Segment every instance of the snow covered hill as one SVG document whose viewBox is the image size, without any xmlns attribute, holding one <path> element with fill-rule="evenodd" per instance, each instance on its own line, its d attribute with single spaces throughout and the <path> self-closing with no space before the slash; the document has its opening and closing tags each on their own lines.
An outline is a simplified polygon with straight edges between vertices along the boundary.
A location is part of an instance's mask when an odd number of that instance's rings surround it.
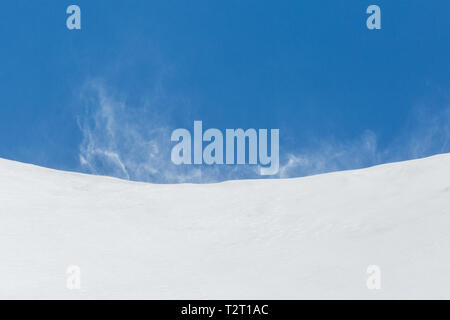
<svg viewBox="0 0 450 320">
<path fill-rule="evenodd" d="M 236 181 L 204 185 L 158 185 L 125 181 L 113 178 L 58 171 L 0 159 L 0 298 L 59 298 L 63 299 L 94 298 L 193 298 L 280 299 L 321 298 L 450 298 L 450 153 L 423 159 L 383 165 L 361 170 L 338 172 L 296 179 Z M 70 264 L 81 267 L 81 290 L 66 289 L 66 269 Z M 368 265 L 378 265 L 381 270 L 381 290 L 369 290 L 366 285 Z"/>
</svg>

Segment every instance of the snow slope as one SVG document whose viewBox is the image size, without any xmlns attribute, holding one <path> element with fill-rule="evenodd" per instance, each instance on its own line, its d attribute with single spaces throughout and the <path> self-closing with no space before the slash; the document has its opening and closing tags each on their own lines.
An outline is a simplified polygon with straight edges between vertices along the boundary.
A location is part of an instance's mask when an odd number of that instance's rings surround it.
<svg viewBox="0 0 450 320">
<path fill-rule="evenodd" d="M 113 178 L 58 171 L 0 159 L 0 298 L 58 298 L 62 299 L 95 298 L 193 298 L 280 299 L 321 298 L 450 298 L 450 153 L 423 159 L 383 165 L 361 170 L 338 172 L 296 179 L 236 181 L 204 185 L 160 185 L 130 182 Z M 66 285 L 66 267 L 77 264 L 81 269 L 81 290 L 67 290 Z M 366 286 L 367 266 L 373 264 L 381 267 L 381 290 L 369 290 Z"/>
</svg>

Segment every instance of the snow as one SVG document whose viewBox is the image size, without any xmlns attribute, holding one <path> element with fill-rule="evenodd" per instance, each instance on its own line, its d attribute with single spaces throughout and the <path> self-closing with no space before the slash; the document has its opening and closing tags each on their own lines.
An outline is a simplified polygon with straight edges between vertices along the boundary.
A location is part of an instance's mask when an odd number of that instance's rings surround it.
<svg viewBox="0 0 450 320">
<path fill-rule="evenodd" d="M 450 298 L 450 154 L 442 154 L 428 158 L 382 165 L 360 170 L 338 172 L 302 178 L 230 181 L 216 184 L 191 184 L 163 185 L 132 182 L 113 178 L 58 171 L 0 159 L 0 298 L 117 299 L 291 299 L 335 298 L 344 299 Z M 66 270 L 71 264 L 81 267 L 81 290 L 69 290 L 66 286 Z M 378 265 L 381 270 L 381 290 L 369 290 L 366 285 L 368 265 Z"/>
</svg>

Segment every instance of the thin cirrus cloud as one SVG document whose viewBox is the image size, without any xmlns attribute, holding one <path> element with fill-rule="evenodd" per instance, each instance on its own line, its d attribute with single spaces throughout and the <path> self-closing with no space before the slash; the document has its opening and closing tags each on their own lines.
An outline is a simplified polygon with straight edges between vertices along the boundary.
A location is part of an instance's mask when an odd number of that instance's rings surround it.
<svg viewBox="0 0 450 320">
<path fill-rule="evenodd" d="M 186 182 L 199 183 L 215 182 L 224 180 L 257 177 L 258 168 L 254 166 L 177 166 L 171 162 L 170 153 L 172 145 L 170 135 L 174 127 L 169 125 L 170 120 L 159 115 L 158 108 L 148 105 L 141 107 L 130 107 L 125 101 L 114 96 L 108 88 L 99 80 L 90 80 L 82 90 L 82 102 L 85 107 L 84 113 L 78 117 L 78 125 L 82 134 L 82 141 L 79 148 L 79 159 L 82 170 L 94 174 L 107 175 L 130 180 L 160 183 L 182 183 Z"/>
<path fill-rule="evenodd" d="M 83 114 L 78 117 L 78 124 L 82 134 L 82 141 L 79 148 L 79 160 L 83 171 L 94 174 L 106 175 L 131 180 L 159 183 L 208 183 L 234 179 L 249 179 L 260 178 L 258 166 L 236 165 L 197 166 L 193 165 L 177 166 L 170 161 L 171 142 L 170 133 L 175 128 L 170 122 L 170 117 L 159 116 L 157 107 L 149 104 L 138 107 L 128 105 L 125 99 L 118 98 L 101 80 L 90 80 L 81 91 L 82 102 L 85 108 Z M 360 168 L 387 162 L 417 158 L 450 151 L 450 108 L 444 109 L 437 114 L 424 116 L 423 108 L 415 112 L 412 117 L 410 129 L 405 129 L 403 134 L 393 140 L 388 147 L 380 148 L 377 142 L 377 135 L 368 129 L 353 140 L 344 142 L 327 140 L 317 142 L 314 148 L 300 152 L 287 152 L 280 147 L 280 169 L 275 178 L 289 178 L 334 171 Z"/>
<path fill-rule="evenodd" d="M 378 163 L 380 156 L 377 149 L 377 139 L 375 133 L 367 129 L 361 136 L 351 141 L 342 143 L 337 141 L 322 141 L 315 145 L 315 149 L 306 151 L 302 153 L 288 153 L 284 163 L 280 168 L 280 178 L 286 178 L 303 176 L 327 172 L 358 168 L 372 165 Z"/>
<path fill-rule="evenodd" d="M 326 140 L 318 142 L 312 150 L 306 150 L 305 152 L 287 153 L 284 164 L 280 168 L 280 177 L 285 178 L 303 176 L 333 171 L 356 169 L 390 162 L 407 160 L 430 156 L 436 154 L 450 152 L 450 107 L 444 108 L 437 112 L 431 113 L 428 108 L 421 106 L 413 110 L 408 120 L 409 126 L 404 128 L 399 135 L 383 148 L 378 145 L 376 133 L 366 130 L 362 135 L 350 141 L 343 142 Z"/>
</svg>

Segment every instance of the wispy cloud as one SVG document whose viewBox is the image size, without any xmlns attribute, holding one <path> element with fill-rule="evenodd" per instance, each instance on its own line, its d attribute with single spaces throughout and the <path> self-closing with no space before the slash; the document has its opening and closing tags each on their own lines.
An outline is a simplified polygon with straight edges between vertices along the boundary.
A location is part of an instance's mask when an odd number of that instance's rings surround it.
<svg viewBox="0 0 450 320">
<path fill-rule="evenodd" d="M 350 169 L 373 165 L 379 161 L 380 155 L 377 146 L 377 139 L 375 134 L 371 131 L 367 130 L 359 137 L 353 141 L 344 142 L 332 141 L 319 141 L 313 150 L 308 150 L 302 153 L 287 153 L 283 164 L 280 168 L 279 176 L 282 178 L 296 177 L 333 171 Z"/>
<path fill-rule="evenodd" d="M 401 129 L 401 134 L 384 147 L 380 147 L 377 141 L 377 137 L 374 132 L 367 130 L 353 140 L 343 142 L 331 140 L 318 141 L 313 149 L 295 153 L 287 153 L 285 160 L 280 168 L 280 177 L 285 178 L 302 176 L 333 171 L 361 168 L 383 163 L 406 160 L 429 156 L 434 154 L 450 152 L 450 106 L 432 114 L 425 106 L 413 110 L 408 121 L 409 125 Z"/>
<path fill-rule="evenodd" d="M 125 100 L 116 95 L 100 80 L 91 80 L 83 87 L 81 96 L 85 109 L 77 121 L 82 134 L 82 140 L 79 151 L 80 164 L 84 170 L 90 173 L 113 176 L 125 179 L 160 183 L 205 182 L 213 182 L 230 179 L 257 177 L 257 167 L 253 166 L 176 166 L 170 160 L 171 143 L 170 134 L 175 127 L 169 124 L 170 120 L 159 115 L 159 107 L 148 104 L 141 106 L 130 106 Z"/>
<path fill-rule="evenodd" d="M 419 108 L 414 111 L 411 128 L 404 133 L 403 140 L 407 142 L 403 151 L 408 157 L 413 158 L 421 157 L 436 153 L 441 153 L 450 152 L 450 106 L 436 113 L 429 112 L 426 108 Z M 397 145 L 401 143 L 401 141 L 396 141 Z"/>
<path fill-rule="evenodd" d="M 125 179 L 161 183 L 181 183 L 185 182 L 202 183 L 214 182 L 232 179 L 244 179 L 261 178 L 257 166 L 228 165 L 212 166 L 198 166 L 194 165 L 176 166 L 170 160 L 171 143 L 169 134 L 177 127 L 172 124 L 170 114 L 164 117 L 161 113 L 161 107 L 147 102 L 139 106 L 130 105 L 124 97 L 109 88 L 101 80 L 89 80 L 81 91 L 82 102 L 85 107 L 83 114 L 79 116 L 78 123 L 83 136 L 79 151 L 79 159 L 83 170 L 90 173 L 113 176 Z M 369 130 L 364 131 L 361 135 L 349 141 L 339 141 L 331 139 L 317 141 L 313 149 L 288 152 L 280 148 L 280 169 L 278 175 L 273 177 L 288 178 L 341 170 L 360 168 L 387 162 L 417 158 L 439 153 L 450 152 L 450 107 L 436 114 L 431 114 L 422 108 L 417 110 L 412 114 L 409 127 L 404 129 L 402 134 L 395 139 L 388 146 L 380 147 L 375 133 Z"/>
<path fill-rule="evenodd" d="M 77 120 L 83 136 L 79 154 L 81 164 L 87 171 L 97 174 L 110 175 L 126 179 L 149 181 L 157 180 L 158 176 L 165 164 L 161 162 L 160 155 L 163 150 L 161 144 L 166 128 L 160 125 L 143 125 L 141 121 L 144 113 L 151 112 L 148 108 L 133 108 L 127 105 L 123 98 L 115 97 L 100 80 L 90 80 L 82 90 L 82 99 L 85 106 L 84 112 Z M 152 113 L 154 124 L 159 121 L 155 119 L 156 113 Z"/>
</svg>

